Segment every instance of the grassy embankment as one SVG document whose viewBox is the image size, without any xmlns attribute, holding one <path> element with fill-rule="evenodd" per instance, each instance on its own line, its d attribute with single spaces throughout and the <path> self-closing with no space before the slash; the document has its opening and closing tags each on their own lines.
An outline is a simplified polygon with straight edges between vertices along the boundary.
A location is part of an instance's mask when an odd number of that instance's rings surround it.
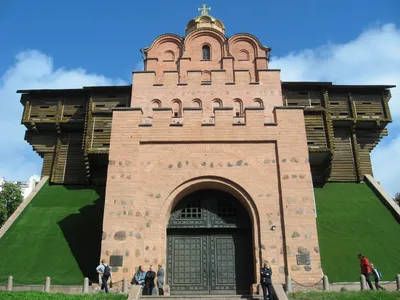
<svg viewBox="0 0 400 300">
<path fill-rule="evenodd" d="M 0 299 L 3 300 L 95 300 L 99 299 L 118 300 L 126 300 L 128 296 L 119 294 L 104 294 L 78 295 L 70 295 L 58 293 L 50 294 L 52 293 L 34 292 L 0 292 Z"/>
<path fill-rule="evenodd" d="M 400 274 L 400 225 L 370 187 L 363 183 L 326 183 L 323 188 L 315 188 L 318 232 L 323 271 L 329 278 L 329 282 L 359 282 L 360 270 L 357 254 L 362 253 L 368 257 L 373 264 L 379 269 L 383 276 L 382 281 L 395 281 L 396 274 Z"/>
<path fill-rule="evenodd" d="M 289 300 L 400 300 L 400 292 L 391 292 L 385 291 L 381 292 L 373 291 L 364 291 L 362 292 L 335 292 L 299 293 L 294 293 L 289 295 Z"/>
<path fill-rule="evenodd" d="M 0 255 L 2 263 L 0 265 L 0 284 L 5 284 L 9 275 L 14 276 L 14 284 L 44 284 L 45 277 L 50 276 L 52 284 L 65 285 L 82 285 L 84 277 L 88 277 L 93 280 L 97 277 L 95 269 L 99 261 L 102 230 L 102 222 L 104 202 L 104 190 L 89 186 L 74 186 L 56 185 L 50 186 L 46 184 L 38 193 L 6 233 L 0 240 Z"/>
</svg>

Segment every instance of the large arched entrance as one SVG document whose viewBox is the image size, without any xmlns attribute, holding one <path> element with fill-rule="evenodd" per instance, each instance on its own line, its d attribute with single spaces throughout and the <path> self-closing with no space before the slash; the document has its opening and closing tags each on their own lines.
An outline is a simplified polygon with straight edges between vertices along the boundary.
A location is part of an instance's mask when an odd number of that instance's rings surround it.
<svg viewBox="0 0 400 300">
<path fill-rule="evenodd" d="M 172 210 L 167 229 L 167 278 L 172 295 L 185 294 L 249 294 L 254 275 L 252 227 L 250 218 L 247 211 L 235 197 L 228 193 L 222 191 L 209 189 L 196 191 L 183 198 Z"/>
</svg>

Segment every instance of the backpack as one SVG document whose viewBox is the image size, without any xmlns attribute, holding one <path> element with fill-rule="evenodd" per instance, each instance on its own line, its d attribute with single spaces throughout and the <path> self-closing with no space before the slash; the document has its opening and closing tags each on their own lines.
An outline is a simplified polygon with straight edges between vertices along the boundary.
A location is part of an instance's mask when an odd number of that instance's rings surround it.
<svg viewBox="0 0 400 300">
<path fill-rule="evenodd" d="M 104 265 L 103 263 L 104 269 L 103 276 L 108 277 L 110 277 L 111 273 L 110 275 L 110 267 L 108 265 Z"/>
<path fill-rule="evenodd" d="M 382 279 L 382 274 L 377 268 L 378 276 L 379 274 L 379 279 Z"/>
</svg>

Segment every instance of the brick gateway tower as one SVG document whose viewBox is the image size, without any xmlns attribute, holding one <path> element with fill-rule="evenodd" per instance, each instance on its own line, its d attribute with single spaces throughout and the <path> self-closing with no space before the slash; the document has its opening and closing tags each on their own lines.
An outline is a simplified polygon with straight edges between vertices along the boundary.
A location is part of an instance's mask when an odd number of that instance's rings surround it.
<svg viewBox="0 0 400 300">
<path fill-rule="evenodd" d="M 24 108 L 22 122 L 26 127 L 25 139 L 43 159 L 42 176 L 48 176 L 50 184 L 106 187 L 101 256 L 112 264 L 115 280 L 131 277 L 138 266 L 163 263 L 167 271 L 166 281 L 172 294 L 187 293 L 195 294 L 248 293 L 259 279 L 259 268 L 266 259 L 272 264 L 275 282 L 283 283 L 288 273 L 298 283 L 313 284 L 319 281 L 322 275 L 316 226 L 313 186 L 333 182 L 362 182 L 365 174 L 373 174 L 369 154 L 387 133 L 386 125 L 392 122 L 389 107 L 391 85 L 336 85 L 329 82 L 280 82 L 280 71 L 268 69 L 269 48 L 263 46 L 257 38 L 248 34 L 237 34 L 226 38 L 223 22 L 208 15 L 204 6 L 201 15 L 188 22 L 185 38 L 171 34 L 160 35 L 149 48 L 142 49 L 146 71 L 133 73 L 133 85 L 84 87 L 73 89 L 19 90 Z"/>
<path fill-rule="evenodd" d="M 313 188 L 303 110 L 300 106 L 284 106 L 279 70 L 268 69 L 269 48 L 263 46 L 257 38 L 249 34 L 237 34 L 226 38 L 224 24 L 208 14 L 207 8 L 203 7 L 201 15 L 188 23 L 185 38 L 172 34 L 164 34 L 156 38 L 150 47 L 143 49 L 145 71 L 134 72 L 130 106 L 113 109 L 103 229 L 102 257 L 123 257 L 123 261 L 113 262 L 116 280 L 130 276 L 140 264 L 146 269 L 151 265 L 164 264 L 166 269 L 166 282 L 173 294 L 248 294 L 259 279 L 259 269 L 264 261 L 270 261 L 274 274 L 274 281 L 283 283 L 288 273 L 299 283 L 315 283 L 322 277 L 315 216 Z"/>
</svg>

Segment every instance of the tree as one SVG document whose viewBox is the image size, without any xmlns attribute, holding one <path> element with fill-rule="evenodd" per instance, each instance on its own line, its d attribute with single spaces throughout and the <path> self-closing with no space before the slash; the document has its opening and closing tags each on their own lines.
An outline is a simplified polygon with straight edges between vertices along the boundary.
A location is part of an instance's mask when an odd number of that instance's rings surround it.
<svg viewBox="0 0 400 300">
<path fill-rule="evenodd" d="M 20 185 L 19 183 L 13 183 L 8 182 L 4 183 L 0 192 L 0 226 L 2 226 L 6 220 L 10 217 L 22 202 L 23 201 L 23 197 Z"/>
<path fill-rule="evenodd" d="M 396 193 L 395 196 L 394 200 L 400 207 L 400 193 Z"/>
</svg>

